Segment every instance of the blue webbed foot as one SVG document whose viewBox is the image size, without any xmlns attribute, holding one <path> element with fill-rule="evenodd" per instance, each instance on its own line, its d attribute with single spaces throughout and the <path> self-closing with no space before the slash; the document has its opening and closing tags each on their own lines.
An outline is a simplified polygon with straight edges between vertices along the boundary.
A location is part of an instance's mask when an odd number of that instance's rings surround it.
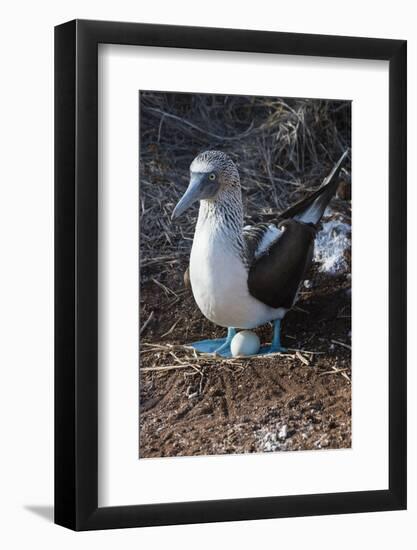
<svg viewBox="0 0 417 550">
<path fill-rule="evenodd" d="M 273 338 L 272 342 L 270 346 L 264 346 L 259 350 L 258 354 L 263 355 L 261 354 L 278 353 L 286 353 L 288 350 L 281 345 L 280 335 L 281 331 L 281 320 L 274 320 L 274 329 Z"/>
<path fill-rule="evenodd" d="M 200 353 L 211 353 L 228 358 L 232 357 L 230 346 L 232 340 L 236 333 L 235 328 L 229 328 L 227 337 L 225 338 L 203 340 L 191 343 L 190 346 Z M 281 345 L 280 335 L 281 329 L 281 320 L 274 320 L 274 326 L 273 339 L 271 345 L 263 346 L 258 351 L 257 355 L 264 355 L 274 353 L 285 353 L 289 350 Z"/>
<path fill-rule="evenodd" d="M 275 353 L 287 353 L 288 349 L 282 346 L 273 346 L 272 344 L 268 346 L 262 346 L 257 354 L 260 355 Z"/>
<path fill-rule="evenodd" d="M 210 340 L 210 339 L 194 342 L 189 345 L 197 351 L 203 353 L 213 353 L 219 355 L 223 357 L 231 357 L 230 344 L 237 331 L 233 328 L 228 328 L 228 334 L 226 338 L 214 339 Z"/>
</svg>

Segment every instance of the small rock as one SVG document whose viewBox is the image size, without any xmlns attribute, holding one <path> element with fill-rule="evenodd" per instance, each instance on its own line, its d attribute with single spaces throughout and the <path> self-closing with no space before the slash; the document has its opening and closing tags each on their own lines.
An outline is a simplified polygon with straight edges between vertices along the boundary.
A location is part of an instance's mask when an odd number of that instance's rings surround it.
<svg viewBox="0 0 417 550">
<path fill-rule="evenodd" d="M 287 437 L 287 425 L 283 425 L 280 430 L 278 434 L 278 438 L 281 440 L 285 440 Z"/>
</svg>

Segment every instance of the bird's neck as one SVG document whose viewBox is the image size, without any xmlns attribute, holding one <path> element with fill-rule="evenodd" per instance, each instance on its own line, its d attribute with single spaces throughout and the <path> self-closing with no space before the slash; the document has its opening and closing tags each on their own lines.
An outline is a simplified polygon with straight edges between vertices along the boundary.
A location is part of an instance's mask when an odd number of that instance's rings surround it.
<svg viewBox="0 0 417 550">
<path fill-rule="evenodd" d="M 202 200 L 200 203 L 199 215 L 196 230 L 196 236 L 206 236 L 214 245 L 220 241 L 230 247 L 231 251 L 237 252 L 242 255 L 245 249 L 243 235 L 243 209 L 240 185 L 226 190 L 222 190 L 215 199 L 209 200 Z"/>
</svg>

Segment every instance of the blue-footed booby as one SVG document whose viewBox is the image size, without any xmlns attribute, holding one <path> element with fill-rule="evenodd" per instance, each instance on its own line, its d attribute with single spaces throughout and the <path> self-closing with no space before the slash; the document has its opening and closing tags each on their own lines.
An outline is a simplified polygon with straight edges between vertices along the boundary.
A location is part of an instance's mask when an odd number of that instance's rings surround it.
<svg viewBox="0 0 417 550">
<path fill-rule="evenodd" d="M 190 259 L 189 276 L 194 298 L 203 315 L 214 323 L 228 329 L 227 338 L 196 342 L 189 345 L 201 352 L 213 352 L 223 356 L 230 356 L 230 343 L 236 333 L 236 329 L 251 329 L 271 321 L 275 323 L 272 345 L 261 348 L 260 353 L 282 352 L 287 350 L 281 346 L 280 333 L 281 320 L 296 301 L 298 292 L 312 261 L 315 237 L 318 230 L 318 224 L 330 200 L 337 190 L 339 172 L 348 152 L 346 150 L 320 188 L 278 215 L 275 223 L 261 223 L 245 227 L 239 172 L 236 165 L 228 155 L 219 151 L 207 151 L 198 155 L 191 164 L 189 186 L 173 211 L 172 218 L 178 217 L 195 202 L 199 201 L 200 205 Z"/>
</svg>

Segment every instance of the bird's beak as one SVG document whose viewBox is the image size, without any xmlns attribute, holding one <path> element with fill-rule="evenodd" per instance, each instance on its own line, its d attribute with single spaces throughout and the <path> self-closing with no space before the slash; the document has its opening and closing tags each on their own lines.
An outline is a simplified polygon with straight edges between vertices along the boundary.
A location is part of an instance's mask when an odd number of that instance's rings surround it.
<svg viewBox="0 0 417 550">
<path fill-rule="evenodd" d="M 172 214 L 171 219 L 173 220 L 177 218 L 187 210 L 192 204 L 201 199 L 205 198 L 204 188 L 204 184 L 205 174 L 196 174 L 191 175 L 190 183 L 186 191 L 180 200 L 177 204 Z"/>
</svg>

